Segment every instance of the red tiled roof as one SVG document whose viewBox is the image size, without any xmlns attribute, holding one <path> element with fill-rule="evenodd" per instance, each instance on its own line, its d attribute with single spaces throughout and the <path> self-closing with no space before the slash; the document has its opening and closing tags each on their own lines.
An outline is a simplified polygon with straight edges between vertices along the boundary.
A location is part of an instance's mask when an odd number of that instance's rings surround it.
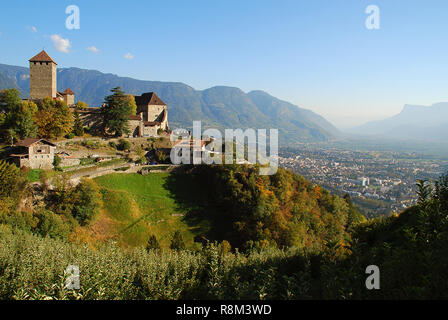
<svg viewBox="0 0 448 320">
<path fill-rule="evenodd" d="M 47 140 L 42 139 L 30 138 L 26 138 L 17 144 L 17 146 L 28 147 L 29 147 L 33 144 L 39 141 L 42 141 L 50 145 L 55 146 L 57 146 L 56 145 Z"/>
<path fill-rule="evenodd" d="M 137 105 L 162 105 L 166 106 L 166 102 L 165 104 L 154 92 L 147 92 L 149 93 L 144 93 L 140 96 L 135 96 L 135 100 Z"/>
<path fill-rule="evenodd" d="M 46 50 L 42 50 L 42 51 L 33 57 L 28 61 L 32 62 L 51 62 L 57 64 L 45 51 Z"/>
<path fill-rule="evenodd" d="M 74 95 L 73 91 L 69 88 L 68 88 L 63 92 L 61 93 L 64 95 Z"/>
</svg>

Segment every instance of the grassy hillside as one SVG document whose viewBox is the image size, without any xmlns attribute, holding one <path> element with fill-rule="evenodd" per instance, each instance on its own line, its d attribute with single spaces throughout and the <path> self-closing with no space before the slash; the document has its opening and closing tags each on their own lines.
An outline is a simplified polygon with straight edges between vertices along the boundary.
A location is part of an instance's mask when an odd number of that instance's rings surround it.
<svg viewBox="0 0 448 320">
<path fill-rule="evenodd" d="M 124 246 L 136 246 L 145 245 L 150 235 L 155 235 L 163 247 L 168 248 L 174 232 L 180 231 L 188 248 L 194 248 L 193 238 L 197 234 L 204 232 L 208 227 L 204 224 L 196 226 L 188 226 L 184 219 L 187 210 L 176 203 L 174 195 L 166 186 L 169 173 L 154 173 L 144 176 L 137 174 L 112 174 L 94 179 L 102 187 L 103 201 L 103 210 L 94 223 L 92 229 L 96 226 L 107 224 L 113 226 L 103 230 L 102 236 L 112 236 L 116 234 L 115 238 Z M 178 182 L 185 183 L 185 188 L 189 189 L 187 178 Z"/>
</svg>

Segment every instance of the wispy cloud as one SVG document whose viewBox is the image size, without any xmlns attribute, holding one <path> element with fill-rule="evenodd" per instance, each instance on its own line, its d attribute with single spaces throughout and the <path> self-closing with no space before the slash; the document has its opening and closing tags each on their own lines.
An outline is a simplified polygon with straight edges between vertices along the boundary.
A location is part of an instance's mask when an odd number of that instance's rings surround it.
<svg viewBox="0 0 448 320">
<path fill-rule="evenodd" d="M 100 50 L 94 46 L 91 46 L 87 48 L 87 50 L 94 53 L 98 53 Z"/>
<path fill-rule="evenodd" d="M 134 56 L 130 53 L 126 53 L 124 56 L 125 59 L 132 60 L 134 59 Z"/>
<path fill-rule="evenodd" d="M 62 52 L 68 53 L 69 52 L 69 48 L 71 48 L 71 44 L 69 39 L 62 38 L 60 35 L 54 34 L 50 37 L 53 42 L 54 47 L 57 51 Z"/>
<path fill-rule="evenodd" d="M 26 27 L 30 32 L 35 33 L 37 32 L 37 28 L 34 26 L 28 26 Z"/>
</svg>

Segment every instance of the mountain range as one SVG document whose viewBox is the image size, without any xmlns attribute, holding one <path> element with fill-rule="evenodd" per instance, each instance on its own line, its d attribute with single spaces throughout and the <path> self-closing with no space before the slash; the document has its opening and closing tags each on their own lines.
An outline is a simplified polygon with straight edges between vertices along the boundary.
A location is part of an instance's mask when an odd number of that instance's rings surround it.
<svg viewBox="0 0 448 320">
<path fill-rule="evenodd" d="M 171 128 L 178 127 L 188 129 L 192 127 L 193 120 L 201 120 L 204 128 L 213 127 L 220 129 L 227 128 L 259 128 L 263 129 L 278 128 L 280 143 L 289 145 L 302 142 L 310 142 L 327 141 L 337 138 L 340 133 L 334 126 L 321 116 L 309 110 L 301 108 L 288 102 L 276 98 L 263 91 L 253 91 L 246 93 L 236 87 L 217 86 L 203 90 L 197 90 L 183 83 L 175 82 L 145 81 L 92 70 L 88 70 L 76 68 L 60 68 L 57 75 L 58 87 L 59 92 L 71 87 L 75 94 L 75 98 L 85 102 L 90 106 L 94 107 L 102 104 L 104 97 L 110 94 L 110 89 L 119 86 L 127 93 L 137 95 L 147 92 L 154 91 L 168 106 L 169 124 Z M 24 99 L 29 96 L 29 68 L 0 64 L 0 89 L 7 88 L 16 88 L 20 90 Z"/>
<path fill-rule="evenodd" d="M 405 105 L 400 113 L 387 119 L 368 122 L 363 125 L 347 130 L 348 132 L 360 135 L 369 136 L 373 136 L 381 138 L 417 140 L 426 141 L 446 141 L 448 137 L 448 102 L 441 102 L 430 106 L 412 105 Z"/>
</svg>

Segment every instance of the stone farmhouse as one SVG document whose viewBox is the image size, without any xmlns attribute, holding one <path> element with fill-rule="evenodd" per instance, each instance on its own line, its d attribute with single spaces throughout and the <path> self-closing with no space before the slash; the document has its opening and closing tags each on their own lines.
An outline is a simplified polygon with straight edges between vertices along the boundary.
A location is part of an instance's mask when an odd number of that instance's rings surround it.
<svg viewBox="0 0 448 320">
<path fill-rule="evenodd" d="M 27 138 L 22 141 L 16 145 L 16 153 L 10 154 L 14 162 L 19 167 L 28 167 L 32 169 L 53 169 L 53 164 L 56 145 L 51 142 L 47 140 L 41 139 Z"/>
</svg>

